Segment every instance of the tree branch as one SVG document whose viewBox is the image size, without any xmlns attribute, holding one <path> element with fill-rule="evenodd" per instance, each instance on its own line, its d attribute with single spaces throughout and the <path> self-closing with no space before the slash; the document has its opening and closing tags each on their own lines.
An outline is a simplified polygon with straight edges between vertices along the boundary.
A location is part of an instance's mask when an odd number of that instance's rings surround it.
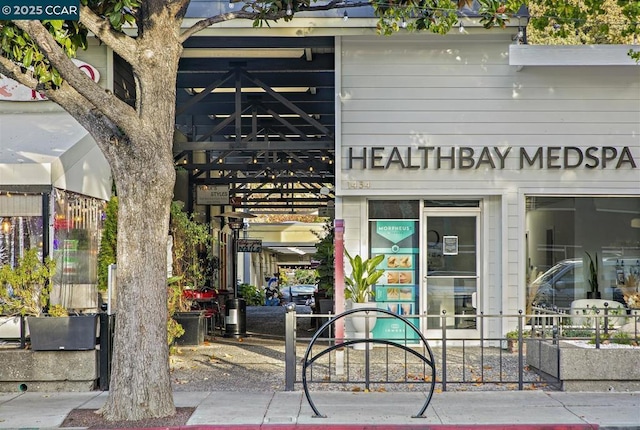
<svg viewBox="0 0 640 430">
<path fill-rule="evenodd" d="M 254 20 L 258 18 L 271 21 L 287 17 L 285 9 L 273 14 L 265 15 L 261 16 L 259 12 L 251 12 L 247 11 L 231 12 L 214 16 L 198 21 L 191 27 L 182 33 L 180 38 L 181 44 L 190 37 L 212 25 L 236 19 L 249 19 Z M 334 9 L 353 8 L 367 6 L 371 4 L 369 1 L 362 1 L 354 3 L 347 3 L 343 0 L 333 0 L 328 3 L 323 5 L 318 5 L 306 7 L 301 7 L 297 12 L 305 12 L 324 11 Z"/>
<path fill-rule="evenodd" d="M 80 22 L 90 31 L 96 35 L 96 37 L 102 41 L 127 62 L 131 65 L 135 60 L 135 55 L 137 44 L 135 40 L 123 33 L 114 31 L 107 20 L 98 16 L 90 9 L 86 6 L 80 6 Z"/>
<path fill-rule="evenodd" d="M 231 12 L 210 17 L 197 22 L 191 27 L 182 32 L 179 39 L 180 43 L 184 43 L 188 38 L 210 26 L 215 24 L 236 19 L 256 19 L 259 14 L 255 12 L 238 11 L 240 12 Z"/>
<path fill-rule="evenodd" d="M 136 112 L 128 105 L 106 91 L 91 79 L 73 63 L 43 25 L 38 21 L 14 21 L 15 25 L 30 35 L 42 52 L 65 80 L 85 99 L 108 117 L 115 123 L 124 124 L 133 117 L 137 117 Z M 50 89 L 45 91 L 48 97 L 55 99 L 55 89 Z M 30 87 L 35 89 L 35 85 Z"/>
<path fill-rule="evenodd" d="M 30 88 L 35 89 L 38 83 L 37 79 L 31 75 L 23 72 L 21 67 L 15 63 L 5 57 L 0 56 L 0 73 Z"/>
<path fill-rule="evenodd" d="M 49 99 L 62 107 L 71 115 L 90 133 L 111 165 L 113 157 L 122 156 L 123 151 L 128 151 L 129 149 L 121 144 L 126 138 L 123 134 L 120 127 L 115 123 L 105 114 L 93 106 L 80 94 L 65 81 L 60 88 L 55 90 L 45 90 L 44 93 Z"/>
</svg>

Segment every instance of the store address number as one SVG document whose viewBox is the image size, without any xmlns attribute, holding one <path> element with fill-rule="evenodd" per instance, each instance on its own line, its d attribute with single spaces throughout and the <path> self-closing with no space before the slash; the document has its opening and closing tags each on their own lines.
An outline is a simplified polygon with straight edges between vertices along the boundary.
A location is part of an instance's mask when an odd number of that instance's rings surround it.
<svg viewBox="0 0 640 430">
<path fill-rule="evenodd" d="M 348 181 L 347 184 L 348 189 L 369 189 L 370 187 L 370 182 L 368 181 Z"/>
</svg>

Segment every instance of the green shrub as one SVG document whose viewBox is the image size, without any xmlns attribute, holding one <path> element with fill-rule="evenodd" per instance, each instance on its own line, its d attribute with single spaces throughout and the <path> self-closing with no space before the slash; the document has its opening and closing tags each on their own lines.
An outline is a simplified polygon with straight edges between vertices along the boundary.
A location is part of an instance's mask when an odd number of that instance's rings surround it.
<svg viewBox="0 0 640 430">
<path fill-rule="evenodd" d="M 264 304 L 264 294 L 260 289 L 255 286 L 248 284 L 244 283 L 240 285 L 240 293 L 241 297 L 245 299 L 247 306 L 258 306 Z"/>
</svg>

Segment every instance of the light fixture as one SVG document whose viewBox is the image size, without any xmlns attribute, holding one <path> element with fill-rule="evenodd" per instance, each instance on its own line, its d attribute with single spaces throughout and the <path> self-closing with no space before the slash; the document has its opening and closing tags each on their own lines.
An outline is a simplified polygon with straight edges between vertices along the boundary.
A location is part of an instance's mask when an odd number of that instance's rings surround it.
<svg viewBox="0 0 640 430">
<path fill-rule="evenodd" d="M 2 225 L 1 223 L 2 228 L 2 232 L 5 234 L 9 234 L 11 229 L 11 222 L 10 218 L 3 218 Z"/>
<path fill-rule="evenodd" d="M 229 1 L 229 8 L 232 9 L 233 9 L 235 5 L 234 4 L 233 0 Z"/>
<path fill-rule="evenodd" d="M 344 22 L 348 21 L 349 18 L 348 13 L 345 9 L 343 16 L 343 20 Z"/>
<path fill-rule="evenodd" d="M 465 30 L 464 26 L 461 20 L 459 23 L 459 32 L 464 34 Z"/>
<path fill-rule="evenodd" d="M 289 2 L 287 3 L 286 14 L 287 16 L 291 16 L 292 14 L 292 9 L 291 2 Z"/>
<path fill-rule="evenodd" d="M 243 219 L 237 218 L 229 218 L 227 223 L 229 227 L 233 230 L 239 230 L 243 228 L 244 223 Z"/>
<path fill-rule="evenodd" d="M 404 17 L 402 18 L 401 27 L 404 29 L 408 28 L 407 27 L 407 23 Z"/>
</svg>

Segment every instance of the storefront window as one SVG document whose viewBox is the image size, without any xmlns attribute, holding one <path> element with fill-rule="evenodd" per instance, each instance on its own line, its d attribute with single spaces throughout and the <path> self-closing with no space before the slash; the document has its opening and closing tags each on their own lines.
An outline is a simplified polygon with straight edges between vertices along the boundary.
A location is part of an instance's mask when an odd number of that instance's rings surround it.
<svg viewBox="0 0 640 430">
<path fill-rule="evenodd" d="M 633 282 L 640 274 L 640 197 L 562 197 L 528 196 L 526 200 L 527 301 L 528 309 L 534 304 L 548 307 L 569 308 L 573 300 L 591 297 L 624 302 L 620 288 L 628 282 Z M 590 258 L 597 262 L 598 272 L 598 290 L 592 293 L 590 283 Z"/>
</svg>

